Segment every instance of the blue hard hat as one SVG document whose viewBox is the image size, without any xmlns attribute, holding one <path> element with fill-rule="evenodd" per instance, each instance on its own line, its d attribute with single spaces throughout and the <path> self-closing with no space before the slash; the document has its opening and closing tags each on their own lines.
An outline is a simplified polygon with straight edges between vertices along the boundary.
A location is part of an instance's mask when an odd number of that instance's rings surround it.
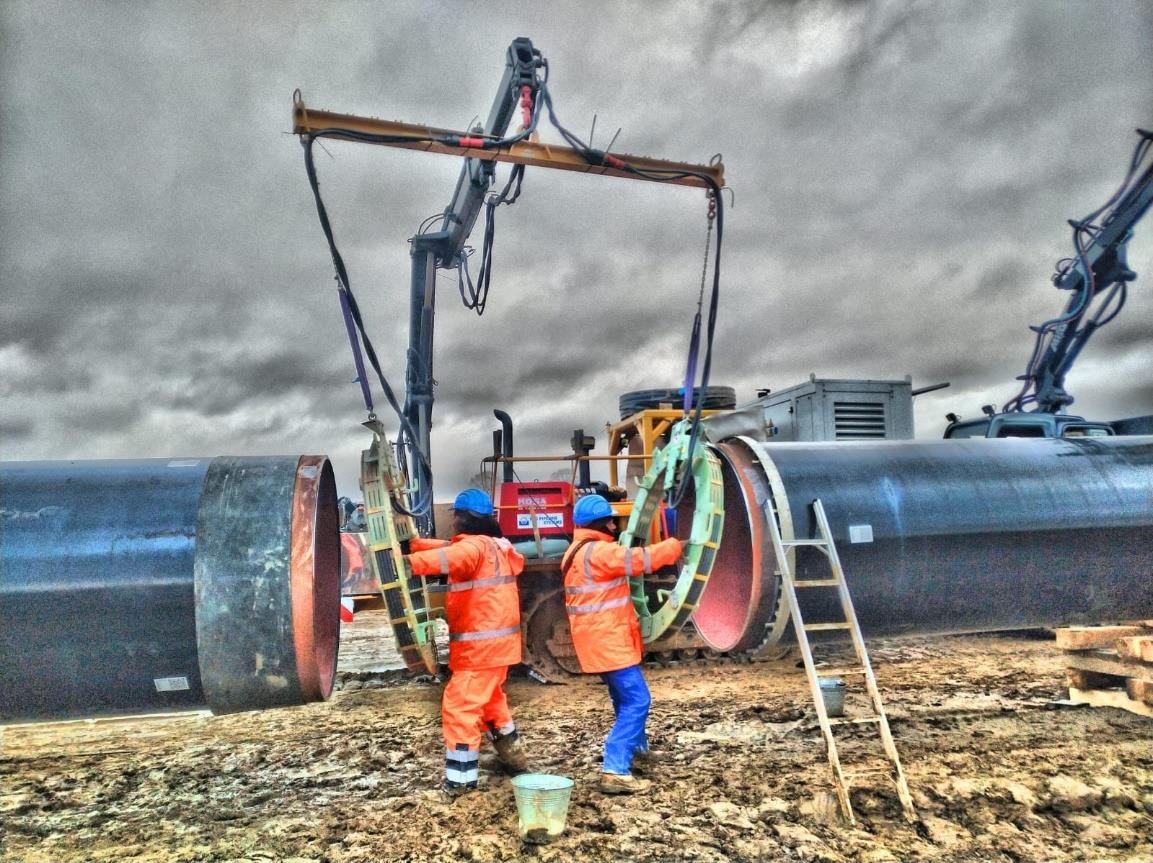
<svg viewBox="0 0 1153 863">
<path fill-rule="evenodd" d="M 598 494 L 591 494 L 582 497 L 576 502 L 573 512 L 573 519 L 576 526 L 583 526 L 596 521 L 613 516 L 614 512 L 606 499 Z"/>
<path fill-rule="evenodd" d="M 469 488 L 459 493 L 454 501 L 452 509 L 468 511 L 480 516 L 492 516 L 495 511 L 491 497 L 481 489 Z"/>
</svg>

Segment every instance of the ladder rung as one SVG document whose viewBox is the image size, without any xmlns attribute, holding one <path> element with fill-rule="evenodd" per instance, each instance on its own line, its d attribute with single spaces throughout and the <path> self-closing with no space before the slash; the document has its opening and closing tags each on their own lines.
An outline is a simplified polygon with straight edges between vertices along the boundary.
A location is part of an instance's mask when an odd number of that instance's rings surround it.
<svg viewBox="0 0 1153 863">
<path fill-rule="evenodd" d="M 822 631 L 849 630 L 853 628 L 852 624 L 848 622 L 840 622 L 836 623 L 827 623 L 805 624 L 803 628 L 807 631 Z"/>
<path fill-rule="evenodd" d="M 828 720 L 831 725 L 855 725 L 875 723 L 880 723 L 880 716 L 872 716 L 868 717 L 853 718 L 831 717 Z"/>
<path fill-rule="evenodd" d="M 819 667 L 814 669 L 817 677 L 836 677 L 848 675 L 865 675 L 867 671 L 863 668 L 833 667 Z"/>
<path fill-rule="evenodd" d="M 841 580 L 833 578 L 834 579 L 804 579 L 802 580 L 794 579 L 794 587 L 827 587 L 838 586 L 842 583 Z"/>
<path fill-rule="evenodd" d="M 869 769 L 852 772 L 846 772 L 842 774 L 848 782 L 858 778 L 877 776 L 891 776 L 894 772 L 893 766 L 888 767 Z"/>
<path fill-rule="evenodd" d="M 782 540 L 782 546 L 786 547 L 811 546 L 826 546 L 829 544 L 826 540 L 818 539 L 801 539 L 799 540 Z"/>
</svg>

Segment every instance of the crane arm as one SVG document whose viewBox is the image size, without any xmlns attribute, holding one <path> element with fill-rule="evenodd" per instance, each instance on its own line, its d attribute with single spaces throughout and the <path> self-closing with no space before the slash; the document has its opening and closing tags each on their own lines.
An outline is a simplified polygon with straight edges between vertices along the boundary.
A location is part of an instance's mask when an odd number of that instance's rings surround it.
<svg viewBox="0 0 1153 863">
<path fill-rule="evenodd" d="M 1127 265 L 1127 246 L 1136 225 L 1153 204 L 1153 160 L 1144 164 L 1153 144 L 1153 133 L 1138 129 L 1141 139 L 1136 148 L 1125 181 L 1109 201 L 1081 221 L 1071 221 L 1076 255 L 1060 263 L 1053 280 L 1058 289 L 1072 292 L 1060 316 L 1032 328 L 1037 334 L 1034 352 L 1025 374 L 1018 378 L 1025 382 L 1019 394 L 1004 406 L 1004 411 L 1019 411 L 1032 404 L 1038 412 L 1059 413 L 1074 400 L 1064 387 L 1065 377 L 1092 334 L 1115 317 L 1124 302 L 1126 285 L 1138 276 Z"/>
<path fill-rule="evenodd" d="M 565 170 L 597 175 L 646 180 L 709 189 L 713 185 L 724 186 L 724 163 L 699 164 L 679 162 L 629 154 L 615 155 L 602 153 L 602 164 L 589 163 L 586 152 L 568 147 L 529 141 L 522 141 L 489 149 L 481 143 L 486 139 L 466 133 L 420 125 L 313 110 L 298 101 L 294 106 L 294 134 L 323 134 L 340 139 L 342 132 L 349 133 L 346 139 L 392 147 L 463 156 L 475 159 Z M 369 140 L 356 135 L 377 136 L 388 140 Z M 615 167 L 616 162 L 622 163 L 625 167 Z"/>
<path fill-rule="evenodd" d="M 427 465 L 431 454 L 431 417 L 434 398 L 433 343 L 435 316 L 435 274 L 437 269 L 456 267 L 495 176 L 495 161 L 470 158 L 468 152 L 464 159 L 453 196 L 443 215 L 440 230 L 418 234 L 411 239 L 410 322 L 404 413 L 417 438 L 408 442 L 410 448 L 418 448 Z M 524 90 L 535 101 L 540 84 L 537 72 L 544 60 L 528 38 L 519 37 L 507 48 L 505 69 L 484 127 L 474 130 L 470 138 L 478 134 L 497 139 L 503 139 Z M 310 118 L 313 122 L 328 123 L 328 128 L 341 128 L 343 119 L 355 124 L 355 119 L 321 113 Z M 434 527 L 431 510 L 417 517 L 422 531 L 431 532 Z M 404 447 L 398 447 L 403 469 L 408 467 Z M 430 474 L 425 480 L 430 501 L 432 479 Z M 381 134 L 403 137 L 398 131 Z M 294 110 L 294 126 L 301 112 Z"/>
<path fill-rule="evenodd" d="M 400 468 L 418 480 L 421 501 L 431 501 L 430 436 L 434 394 L 433 357 L 436 269 L 459 267 L 465 276 L 465 243 L 482 207 L 488 208 L 484 259 L 491 245 L 492 211 L 502 203 L 511 203 L 519 193 L 519 179 L 528 165 L 704 188 L 709 192 L 717 212 L 717 248 L 709 331 L 711 336 L 719 274 L 719 256 L 722 219 L 719 196 L 725 177 L 719 155 L 707 166 L 627 155 L 622 157 L 593 148 L 563 127 L 555 116 L 547 86 L 547 63 L 528 39 L 519 38 L 509 48 L 504 75 L 485 127 L 462 132 L 309 109 L 297 90 L 293 106 L 293 132 L 300 136 L 320 217 L 354 321 L 360 324 L 319 192 L 311 156 L 312 143 L 319 137 L 465 156 L 452 201 L 444 212 L 438 230 L 419 233 L 411 239 L 410 331 L 404 409 L 397 407 L 386 384 L 385 391 L 401 418 Z M 544 110 L 570 147 L 540 144 L 531 138 Z M 508 188 L 500 194 L 490 194 L 496 161 L 515 164 Z M 482 313 L 489 271 L 483 262 L 480 284 L 470 302 L 462 280 L 461 293 L 467 307 Z M 524 129 L 510 136 L 505 134 L 519 100 L 524 112 Z M 415 513 L 422 533 L 432 530 L 431 505 Z M 410 472 L 406 450 L 410 453 L 419 473 Z M 350 325 L 350 336 L 356 352 L 356 336 Z M 375 355 L 368 352 L 379 376 Z"/>
<path fill-rule="evenodd" d="M 445 210 L 441 229 L 445 235 L 442 248 L 438 250 L 437 266 L 453 267 L 475 223 L 486 194 L 493 183 L 496 165 L 491 161 L 477 160 L 464 153 L 466 160 L 462 166 L 452 201 Z M 537 72 L 542 62 L 540 52 L 534 48 L 530 39 L 520 36 L 510 44 L 506 57 L 506 66 L 487 120 L 482 128 L 473 130 L 485 136 L 499 139 L 504 137 L 522 94 L 522 88 L 528 87 L 534 99 L 540 83 Z"/>
</svg>

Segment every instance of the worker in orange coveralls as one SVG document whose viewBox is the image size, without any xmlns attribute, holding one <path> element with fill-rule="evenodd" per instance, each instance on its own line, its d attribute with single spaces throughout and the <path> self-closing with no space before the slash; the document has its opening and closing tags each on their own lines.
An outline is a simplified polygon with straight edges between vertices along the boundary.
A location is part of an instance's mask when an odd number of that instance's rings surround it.
<svg viewBox="0 0 1153 863">
<path fill-rule="evenodd" d="M 656 569 L 676 562 L 682 554 L 681 542 L 673 537 L 647 547 L 625 548 L 616 542 L 617 525 L 611 506 L 603 496 L 594 494 L 581 497 L 574 507 L 574 539 L 562 562 L 566 607 L 575 651 L 584 673 L 599 673 L 608 687 L 616 720 L 606 739 L 600 791 L 610 794 L 633 793 L 648 790 L 652 781 L 632 776 L 633 759 L 640 768 L 653 762 L 645 730 L 651 699 L 641 668 L 642 640 L 638 618 L 631 602 L 629 577 L 635 573 L 651 574 Z"/>
<path fill-rule="evenodd" d="M 521 662 L 522 652 L 517 577 L 524 569 L 524 559 L 501 534 L 490 495 L 478 489 L 468 489 L 458 494 L 453 506 L 454 537 L 448 542 L 437 540 L 413 540 L 414 552 L 407 556 L 414 573 L 423 576 L 447 575 L 445 608 L 450 633 L 449 666 L 452 673 L 442 697 L 442 723 L 446 749 L 445 791 L 452 797 L 477 788 L 479 775 L 479 751 L 484 733 L 490 734 L 500 762 L 513 774 L 527 771 L 527 759 L 502 688 L 510 666 Z"/>
</svg>

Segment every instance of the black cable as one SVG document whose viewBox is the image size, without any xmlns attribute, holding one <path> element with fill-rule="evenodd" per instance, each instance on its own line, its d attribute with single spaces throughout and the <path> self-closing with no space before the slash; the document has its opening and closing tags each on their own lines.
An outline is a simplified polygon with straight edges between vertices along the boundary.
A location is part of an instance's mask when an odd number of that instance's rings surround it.
<svg viewBox="0 0 1153 863">
<path fill-rule="evenodd" d="M 698 438 L 704 399 L 710 377 L 717 311 L 719 304 L 720 264 L 724 225 L 723 202 L 718 185 L 708 173 L 680 170 L 638 169 L 588 145 L 564 127 L 556 117 L 547 83 L 549 75 L 548 61 L 538 55 L 542 77 L 536 96 L 529 126 L 514 135 L 498 139 L 481 138 L 483 149 L 504 147 L 525 139 L 537 129 L 543 105 L 548 110 L 550 121 L 574 150 L 591 165 L 605 166 L 651 180 L 666 181 L 696 177 L 708 187 L 716 203 L 716 247 L 714 253 L 713 280 L 706 331 L 705 355 L 691 423 L 686 463 L 690 466 Z M 416 453 L 416 466 L 425 482 L 417 482 L 424 496 L 431 484 L 431 467 L 383 372 L 352 292 L 346 268 L 336 245 L 331 225 L 322 199 L 312 154 L 312 144 L 320 137 L 379 144 L 428 142 L 453 143 L 433 136 L 384 135 L 329 128 L 301 136 L 308 177 L 341 290 L 345 292 L 350 310 L 366 354 L 400 423 L 399 445 Z M 513 203 L 520 193 L 524 165 L 516 165 L 503 192 L 486 200 L 486 225 L 480 273 L 476 285 L 468 278 L 467 298 L 463 281 L 459 287 L 466 306 L 482 314 L 486 303 L 491 276 L 492 250 L 495 233 L 494 211 L 502 203 Z M 682 473 L 672 506 L 678 505 L 685 495 L 691 470 Z M 414 510 L 423 513 L 431 506 L 431 500 L 421 500 Z M 462 255 L 459 262 L 467 278 L 467 255 Z M 515 191 L 508 197 L 515 180 Z M 397 456 L 404 462 L 403 452 Z"/>
<path fill-rule="evenodd" d="M 350 311 L 364 349 L 389 404 L 397 416 L 403 433 L 410 441 L 416 443 L 417 438 L 403 412 L 383 371 L 374 347 L 366 331 L 360 309 L 351 288 L 345 263 L 336 245 L 330 220 L 319 189 L 319 183 L 312 152 L 312 147 L 317 135 L 301 136 L 301 142 L 305 152 L 306 171 L 313 194 L 323 232 L 328 243 L 340 290 L 345 293 Z M 412 448 L 417 454 L 415 466 L 420 473 L 418 484 L 421 492 L 411 514 L 425 514 L 431 510 L 431 499 L 425 501 L 431 482 L 431 469 L 425 454 L 414 444 Z"/>
<path fill-rule="evenodd" d="M 704 399 L 710 376 L 717 310 L 719 305 L 720 265 L 724 223 L 723 202 L 719 187 L 708 173 L 674 169 L 657 169 L 641 170 L 591 147 L 561 124 L 556 116 L 551 96 L 546 83 L 541 83 L 540 99 L 548 110 L 550 122 L 570 146 L 590 164 L 608 167 L 651 180 L 666 181 L 695 177 L 703 181 L 716 201 L 716 248 L 714 254 L 713 281 L 706 331 L 705 354 L 701 375 L 701 383 L 696 395 L 686 456 L 686 466 L 690 468 L 698 439 Z M 682 474 L 676 491 L 671 494 L 669 504 L 674 507 L 679 505 L 687 492 L 691 470 L 686 469 Z"/>
<path fill-rule="evenodd" d="M 414 466 L 419 473 L 417 486 L 420 490 L 420 496 L 410 515 L 424 514 L 430 511 L 432 502 L 428 497 L 431 484 L 431 467 L 425 454 L 421 449 L 415 432 L 401 408 L 383 371 L 371 340 L 368 335 L 357 303 L 351 288 L 346 266 L 336 245 L 333 230 L 319 188 L 319 183 L 312 152 L 313 143 L 320 137 L 374 144 L 408 143 L 425 141 L 453 144 L 452 140 L 442 141 L 434 136 L 383 135 L 329 127 L 300 137 L 305 153 L 306 170 L 321 224 L 332 258 L 339 288 L 346 296 L 349 309 L 365 352 L 378 378 L 387 400 L 399 420 L 398 447 L 403 450 L 397 455 L 404 463 L 403 449 L 410 450 L 416 454 Z M 514 135 L 499 139 L 483 138 L 483 148 L 497 148 L 524 140 L 536 129 L 540 112 L 537 98 L 529 127 Z M 523 165 L 520 169 L 514 201 L 520 190 L 519 176 L 523 176 Z M 434 220 L 434 216 L 421 223 L 422 230 Z M 540 59 L 547 81 L 547 63 Z M 487 299 L 487 277 L 484 283 L 484 299 Z M 490 228 L 487 235 L 491 238 L 494 230 Z M 491 244 L 487 253 L 491 260 Z M 483 312 L 483 300 L 479 306 Z"/>
<path fill-rule="evenodd" d="M 1123 282 L 1116 282 L 1094 317 L 1090 322 L 1095 327 L 1101 327 L 1115 319 L 1124 306 L 1127 298 L 1127 284 Z M 1116 306 L 1106 317 L 1102 318 L 1115 296 L 1119 297 Z"/>
<path fill-rule="evenodd" d="M 417 229 L 416 234 L 419 235 L 426 233 L 430 226 L 438 219 L 444 218 L 445 214 L 444 212 L 440 212 L 431 215 L 422 220 Z"/>
<path fill-rule="evenodd" d="M 480 271 L 475 285 L 468 270 L 469 251 L 462 249 L 458 259 L 458 287 L 464 307 L 476 311 L 478 316 L 483 315 L 487 301 L 492 271 L 492 253 L 495 237 L 495 209 L 502 204 L 510 205 L 516 202 L 521 192 L 525 166 L 518 164 L 513 167 L 504 189 L 498 194 L 489 195 L 485 202 L 486 213 L 485 228 L 482 242 Z"/>
</svg>

